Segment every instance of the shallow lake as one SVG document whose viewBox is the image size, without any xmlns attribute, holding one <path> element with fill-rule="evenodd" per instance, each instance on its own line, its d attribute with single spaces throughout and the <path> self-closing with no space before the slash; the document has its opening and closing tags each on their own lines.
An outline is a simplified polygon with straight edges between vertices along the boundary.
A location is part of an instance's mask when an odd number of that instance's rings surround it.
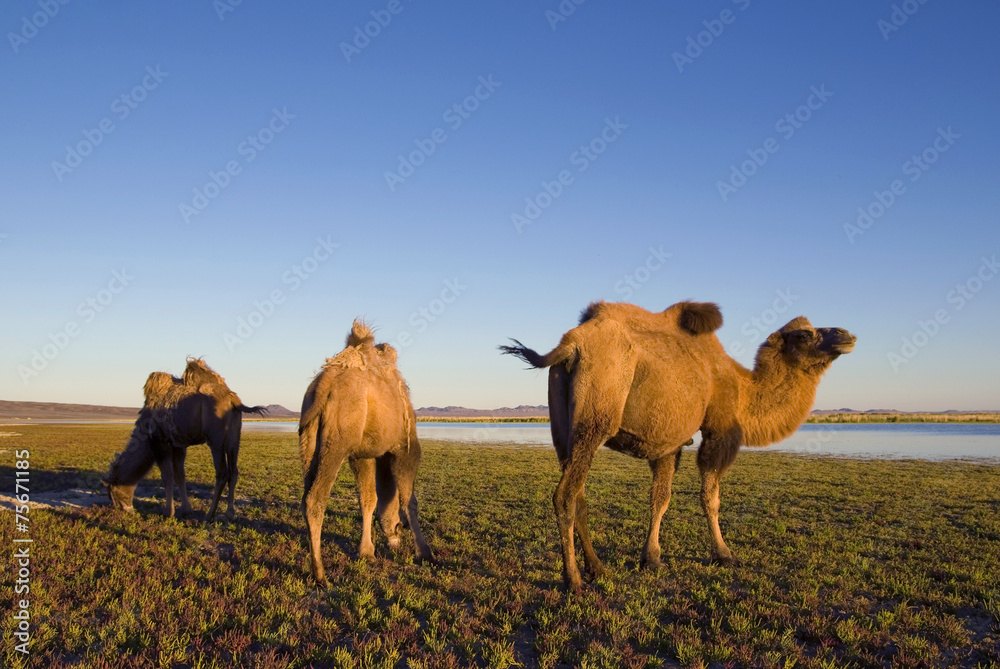
<svg viewBox="0 0 1000 669">
<path fill-rule="evenodd" d="M 864 458 L 945 460 L 950 459 L 974 459 L 1000 461 L 1000 424 L 972 423 L 890 423 L 886 424 L 807 424 L 783 442 L 763 449 L 744 449 L 758 451 L 771 451 Z M 475 443 L 544 446 L 552 447 L 548 423 L 446 423 L 420 422 L 417 427 L 420 439 Z M 297 431 L 297 422 L 246 422 L 244 430 Z M 696 435 L 696 441 L 695 448 L 701 436 Z"/>
</svg>

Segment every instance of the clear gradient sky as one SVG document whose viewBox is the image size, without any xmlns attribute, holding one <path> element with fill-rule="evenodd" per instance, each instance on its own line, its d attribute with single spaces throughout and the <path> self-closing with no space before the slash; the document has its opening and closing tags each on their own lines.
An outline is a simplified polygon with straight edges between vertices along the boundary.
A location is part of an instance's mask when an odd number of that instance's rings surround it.
<svg viewBox="0 0 1000 669">
<path fill-rule="evenodd" d="M 297 406 L 324 358 L 339 352 L 353 317 L 364 316 L 396 347 L 416 405 L 490 407 L 546 403 L 546 376 L 495 350 L 509 336 L 547 352 L 591 300 L 630 301 L 656 311 L 684 298 L 719 302 L 726 322 L 718 334 L 732 355 L 748 366 L 767 333 L 801 313 L 818 325 L 846 327 L 860 337 L 855 352 L 837 361 L 820 386 L 816 408 L 1000 409 L 1000 267 L 1000 135 L 996 128 L 1000 98 L 1000 6 L 993 2 L 946 3 L 938 1 L 806 3 L 717 0 L 713 2 L 433 2 L 426 0 L 320 3 L 215 0 L 181 3 L 17 0 L 0 8 L 3 127 L 0 133 L 0 399 L 139 406 L 145 376 L 154 369 L 181 373 L 186 355 L 205 356 L 247 403 Z"/>
</svg>

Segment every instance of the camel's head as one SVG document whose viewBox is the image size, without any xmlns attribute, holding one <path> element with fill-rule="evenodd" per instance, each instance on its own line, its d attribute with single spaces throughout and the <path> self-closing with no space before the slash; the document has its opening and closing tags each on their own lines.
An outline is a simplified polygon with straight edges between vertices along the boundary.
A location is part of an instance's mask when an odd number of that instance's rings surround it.
<svg viewBox="0 0 1000 669">
<path fill-rule="evenodd" d="M 129 485 L 111 483 L 107 478 L 103 478 L 101 482 L 108 492 L 109 498 L 114 508 L 129 511 L 134 511 L 133 502 L 134 492 L 136 488 L 136 484 Z"/>
<path fill-rule="evenodd" d="M 799 316 L 768 337 L 761 350 L 768 348 L 772 354 L 777 354 L 789 365 L 811 372 L 822 373 L 836 359 L 841 355 L 852 351 L 856 342 L 856 337 L 845 329 L 839 328 L 814 328 L 805 316 Z"/>
</svg>

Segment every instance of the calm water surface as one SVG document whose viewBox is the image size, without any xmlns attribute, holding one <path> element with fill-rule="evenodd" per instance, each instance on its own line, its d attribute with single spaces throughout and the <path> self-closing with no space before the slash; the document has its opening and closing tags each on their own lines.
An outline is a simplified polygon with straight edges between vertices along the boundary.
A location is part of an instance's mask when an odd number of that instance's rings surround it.
<svg viewBox="0 0 1000 669">
<path fill-rule="evenodd" d="M 865 458 L 945 460 L 950 459 L 979 459 L 1000 462 L 1000 424 L 895 423 L 891 424 L 806 424 L 784 442 L 762 449 L 745 449 Z M 420 439 L 458 442 L 541 446 L 552 447 L 548 423 L 442 423 L 422 422 L 417 424 Z M 297 431 L 297 423 L 260 422 L 244 422 L 244 430 Z M 696 446 L 701 435 L 695 435 Z"/>
</svg>

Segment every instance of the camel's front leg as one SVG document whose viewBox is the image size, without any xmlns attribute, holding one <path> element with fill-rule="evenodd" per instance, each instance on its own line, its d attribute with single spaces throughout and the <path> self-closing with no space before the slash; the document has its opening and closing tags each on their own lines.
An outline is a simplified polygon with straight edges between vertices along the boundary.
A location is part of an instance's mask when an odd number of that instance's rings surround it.
<svg viewBox="0 0 1000 669">
<path fill-rule="evenodd" d="M 392 460 L 391 471 L 397 485 L 401 511 L 413 535 L 418 562 L 427 561 L 435 564 L 435 558 L 420 529 L 418 519 L 418 502 L 413 488 L 420 456 L 419 447 L 415 447 L 405 453 L 400 453 Z"/>
<path fill-rule="evenodd" d="M 376 459 L 376 471 L 377 513 L 389 546 L 392 551 L 398 551 L 400 547 L 402 523 L 403 516 L 400 511 L 399 497 L 395 479 L 391 468 L 394 457 L 391 453 Z"/>
<path fill-rule="evenodd" d="M 362 534 L 359 549 L 359 557 L 374 558 L 375 552 L 372 536 L 372 522 L 377 500 L 375 480 L 375 460 L 370 458 L 363 458 L 355 459 L 351 458 L 349 462 L 356 479 L 362 516 Z"/>
<path fill-rule="evenodd" d="M 698 461 L 701 477 L 701 502 L 709 524 L 712 546 L 713 561 L 728 566 L 736 562 L 732 553 L 724 542 L 719 524 L 720 496 L 720 483 L 722 477 L 734 460 L 739 447 L 739 441 L 732 439 L 719 439 L 705 438 L 699 448 Z"/>
<path fill-rule="evenodd" d="M 651 513 L 649 533 L 641 561 L 641 566 L 651 568 L 661 567 L 659 536 L 662 519 L 669 505 L 672 487 L 672 481 L 681 456 L 681 451 L 677 450 L 676 454 L 670 454 L 649 462 L 653 477 L 651 489 Z"/>
</svg>

